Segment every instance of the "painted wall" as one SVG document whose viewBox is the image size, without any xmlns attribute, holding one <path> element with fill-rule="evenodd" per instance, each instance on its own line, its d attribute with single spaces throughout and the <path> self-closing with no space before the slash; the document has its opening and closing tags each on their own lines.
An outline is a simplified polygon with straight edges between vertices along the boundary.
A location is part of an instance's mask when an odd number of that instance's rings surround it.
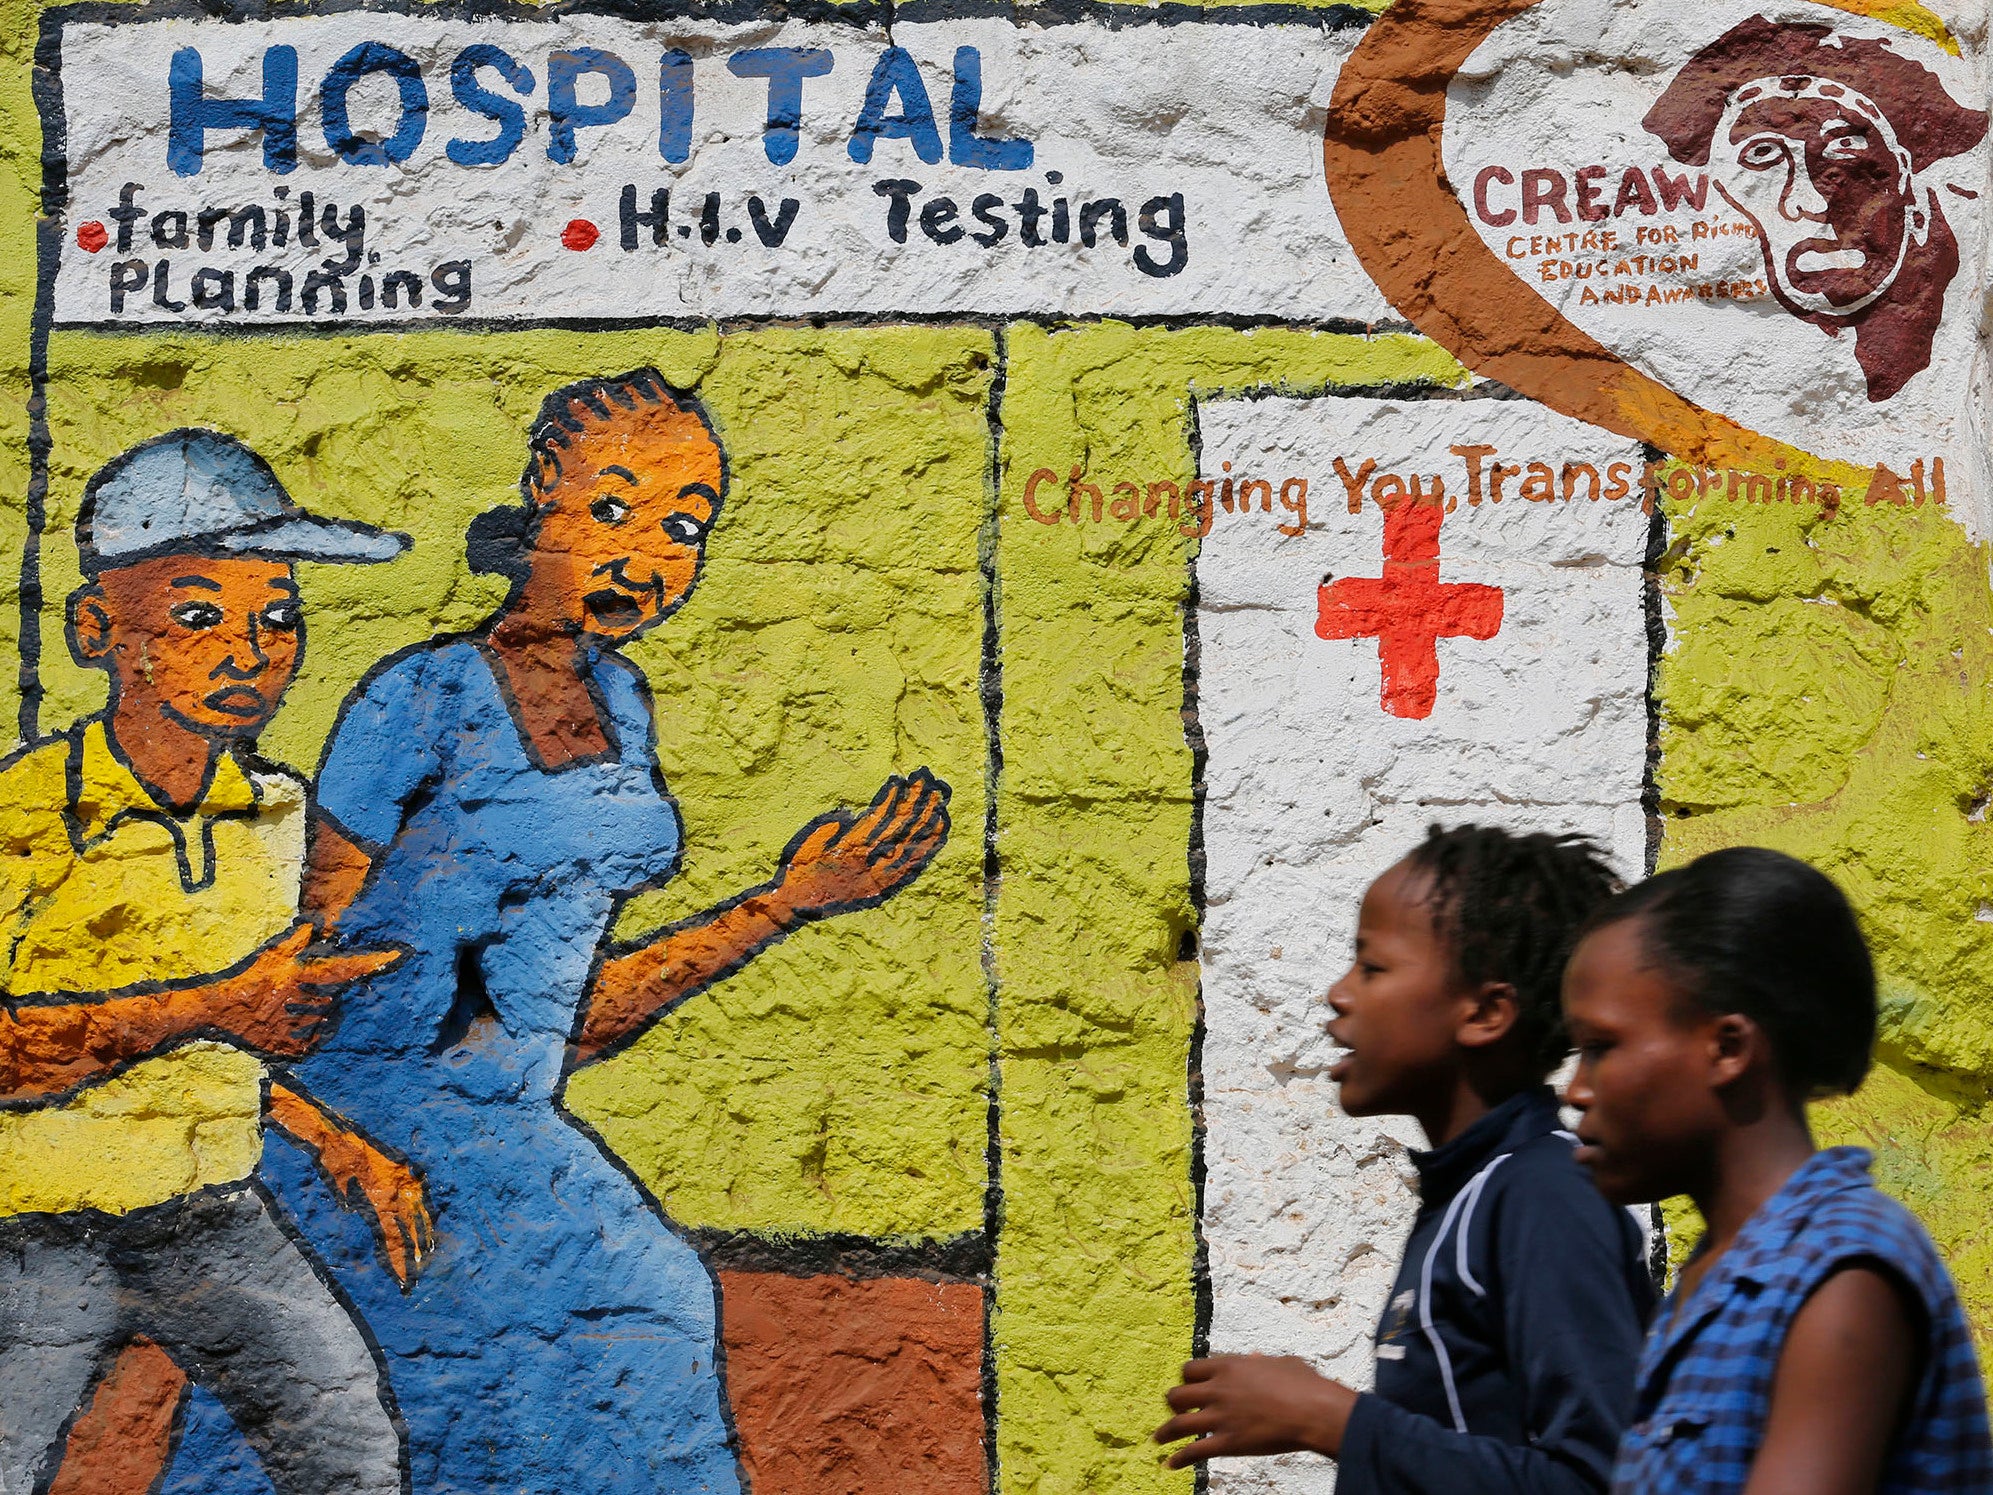
<svg viewBox="0 0 1993 1495">
<path fill-rule="evenodd" d="M 1433 819 L 1595 834 L 1629 875 L 1742 840 L 1805 855 L 1855 897 L 1887 987 L 1882 1066 L 1822 1132 L 1874 1150 L 1943 1247 L 1993 1345 L 1993 1248 L 1979 1207 L 1993 1001 L 1984 9 L 1976 0 L 1600 7 L 1585 0 L 1404 0 L 1375 15 L 1352 6 L 1059 9 L 1010 19 L 968 5 L 764 15 L 320 6 L 221 17 L 164 1 L 0 10 L 0 524 L 20 561 L 0 621 L 21 755 L 0 775 L 0 827 L 22 862 L 11 941 L 67 875 L 102 890 L 64 927 L 76 968 L 59 980 L 10 957 L 23 1009 L 136 981 L 180 991 L 236 968 L 290 924 L 306 886 L 303 826 L 331 824 L 372 874 L 340 927 L 347 948 L 406 947 L 399 965 L 348 986 L 316 1054 L 271 1061 L 220 1162 L 207 1079 L 181 1110 L 124 1102 L 140 1053 L 36 1079 L 16 1060 L 0 1117 L 0 1316 L 54 1284 L 138 1305 L 71 1330 L 89 1354 L 0 1345 L 0 1386 L 36 1402 L 48 1436 L 0 1451 L 0 1488 L 176 1492 L 310 1488 L 312 1461 L 282 1438 L 286 1416 L 383 1488 L 1043 1491 L 1189 1488 L 1146 1442 L 1178 1364 L 1201 1346 L 1308 1354 L 1358 1380 L 1410 1206 L 1403 1130 L 1343 1118 L 1327 1078 L 1320 995 L 1342 967 L 1358 891 Z M 236 823 L 269 826 L 269 863 L 254 886 L 171 879 L 175 803 L 146 776 L 180 728 L 113 715 L 106 741 L 148 795 L 164 840 L 71 838 L 115 829 L 64 768 L 111 682 L 137 701 L 179 646 L 116 608 L 183 602 L 244 559 L 291 576 L 305 620 L 295 679 L 186 731 L 263 786 Z M 521 541 L 600 658 L 589 711 L 465 642 L 494 618 L 532 621 L 479 520 L 528 499 L 556 514 Z M 107 483 L 120 454 L 185 429 L 221 433 L 263 462 L 289 502 L 392 558 L 188 515 L 243 501 L 249 458 L 197 479 Z M 1815 114 L 1854 108 L 1864 141 L 1808 171 L 1709 151 L 1757 79 L 1824 76 Z M 189 1282 L 111 1286 L 73 1236 L 239 1202 Z M 241 1325 L 258 1379 L 167 1309 L 208 1286 L 240 1294 L 252 1247 L 292 1265 L 302 1326 Z M 1320 1461 L 1264 1461 L 1213 1477 L 1225 1489 L 1326 1489 Z M 126 1203 L 56 1196 L 90 1169 L 122 1172 Z M 108 515 L 142 513 L 180 538 L 124 550 Z M 539 423 L 543 400 L 589 382 L 651 370 Z M 116 590 L 154 554 L 191 557 L 129 597 Z M 1820 234 L 1781 239 L 1778 183 Z"/>
</svg>

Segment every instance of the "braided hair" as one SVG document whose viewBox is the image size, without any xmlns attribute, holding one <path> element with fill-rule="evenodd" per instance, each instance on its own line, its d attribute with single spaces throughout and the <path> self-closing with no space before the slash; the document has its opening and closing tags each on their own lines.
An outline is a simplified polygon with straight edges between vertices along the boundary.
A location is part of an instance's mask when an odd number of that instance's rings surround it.
<svg viewBox="0 0 1993 1495">
<path fill-rule="evenodd" d="M 500 506 L 474 517 L 466 537 L 467 557 L 471 570 L 522 580 L 544 500 L 561 482 L 564 455 L 581 439 L 603 432 L 620 423 L 640 429 L 659 426 L 699 432 L 716 447 L 721 446 L 711 421 L 695 396 L 671 387 L 655 368 L 643 367 L 622 374 L 581 380 L 547 394 L 529 431 L 527 460 L 520 484 L 521 503 Z"/>
<path fill-rule="evenodd" d="M 1560 1004 L 1562 972 L 1583 924 L 1621 888 L 1595 842 L 1574 834 L 1517 833 L 1468 823 L 1448 829 L 1435 823 L 1405 862 L 1427 879 L 1427 896 L 1440 937 L 1451 946 L 1459 972 L 1469 983 L 1506 982 L 1515 989 L 1519 1014 L 1515 1029 L 1538 1075 L 1549 1075 L 1569 1051 Z"/>
</svg>

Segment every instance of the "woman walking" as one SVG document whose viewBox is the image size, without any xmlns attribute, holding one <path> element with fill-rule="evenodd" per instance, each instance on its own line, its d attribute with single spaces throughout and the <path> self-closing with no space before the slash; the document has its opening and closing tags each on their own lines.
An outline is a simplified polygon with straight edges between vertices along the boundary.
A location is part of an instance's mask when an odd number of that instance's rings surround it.
<svg viewBox="0 0 1993 1495">
<path fill-rule="evenodd" d="M 1708 1227 L 1651 1328 L 1613 1478 L 1614 1495 L 1982 1495 L 1993 1490 L 1993 1438 L 1969 1328 L 1947 1268 L 1917 1219 L 1870 1181 L 1870 1154 L 1854 1147 L 1817 1149 L 1806 1113 L 1810 1100 L 1855 1091 L 1870 1067 L 1878 1018 L 1872 958 L 1848 900 L 1824 874 L 1786 855 L 1759 848 L 1727 848 L 1647 880 L 1596 911 L 1564 974 L 1564 1009 L 1580 1060 L 1564 1098 L 1581 1112 L 1578 1158 L 1610 1201 L 1631 1205 L 1688 1194 Z"/>
<path fill-rule="evenodd" d="M 668 1009 L 734 971 L 805 922 L 881 902 L 915 877 L 946 841 L 948 788 L 925 771 L 890 779 L 865 811 L 822 814 L 796 834 L 771 880 L 627 950 L 604 944 L 622 901 L 671 877 L 681 862 L 681 820 L 656 768 L 649 694 L 618 648 L 668 618 L 690 594 L 728 485 L 723 451 L 699 407 L 648 369 L 567 387 L 548 398 L 532 431 L 521 505 L 481 517 L 469 537 L 472 566 L 510 576 L 510 596 L 482 629 L 408 649 L 379 666 L 345 705 L 321 765 L 307 898 L 345 940 L 404 944 L 404 961 L 350 996 L 339 1032 L 298 1069 L 321 1099 L 410 1160 L 423 1175 L 436 1221 L 436 1246 L 406 1295 L 300 1156 L 272 1157 L 268 1177 L 377 1337 L 408 1433 L 414 1492 L 732 1492 L 740 1488 L 719 1367 L 715 1285 L 703 1262 L 599 1141 L 559 1106 L 564 1076 L 636 1037 Z"/>
</svg>

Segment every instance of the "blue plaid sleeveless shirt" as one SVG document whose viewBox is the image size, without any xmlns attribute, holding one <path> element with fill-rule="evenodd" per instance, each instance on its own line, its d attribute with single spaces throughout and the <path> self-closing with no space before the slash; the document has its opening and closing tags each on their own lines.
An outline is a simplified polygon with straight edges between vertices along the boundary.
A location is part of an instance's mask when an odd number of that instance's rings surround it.
<svg viewBox="0 0 1993 1495">
<path fill-rule="evenodd" d="M 1815 1154 L 1749 1222 L 1685 1303 L 1672 1296 L 1658 1314 L 1639 1369 L 1633 1421 L 1622 1439 L 1614 1468 L 1613 1495 L 1720 1495 L 1743 1490 L 1762 1440 L 1777 1360 L 1794 1317 L 1812 1292 L 1837 1269 L 1856 1262 L 1880 1264 L 1903 1283 L 1926 1309 L 1922 1369 L 1906 1424 L 1885 1465 L 1878 1495 L 1993 1495 L 1993 1444 L 1978 1366 L 1955 1288 L 1926 1233 L 1911 1212 L 1876 1189 L 1868 1176 L 1870 1154 L 1858 1148 L 1834 1148 Z"/>
</svg>

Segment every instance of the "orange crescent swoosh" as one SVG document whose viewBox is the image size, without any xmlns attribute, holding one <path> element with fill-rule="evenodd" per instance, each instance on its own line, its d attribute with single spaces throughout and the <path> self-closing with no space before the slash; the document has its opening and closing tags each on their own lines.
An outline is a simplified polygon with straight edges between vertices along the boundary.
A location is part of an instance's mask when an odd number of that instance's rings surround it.
<svg viewBox="0 0 1993 1495">
<path fill-rule="evenodd" d="M 1325 173 L 1332 202 L 1360 263 L 1387 298 L 1412 323 L 1468 366 L 1555 410 L 1702 465 L 1768 472 L 1780 460 L 1786 471 L 1837 484 L 1850 494 L 1867 486 L 1867 469 L 1824 461 L 1695 404 L 1628 363 L 1575 325 L 1515 275 L 1484 244 L 1446 177 L 1441 150 L 1448 86 L 1459 67 L 1495 29 L 1541 0 L 1395 0 L 1370 27 L 1339 73 L 1324 138 Z"/>
</svg>

